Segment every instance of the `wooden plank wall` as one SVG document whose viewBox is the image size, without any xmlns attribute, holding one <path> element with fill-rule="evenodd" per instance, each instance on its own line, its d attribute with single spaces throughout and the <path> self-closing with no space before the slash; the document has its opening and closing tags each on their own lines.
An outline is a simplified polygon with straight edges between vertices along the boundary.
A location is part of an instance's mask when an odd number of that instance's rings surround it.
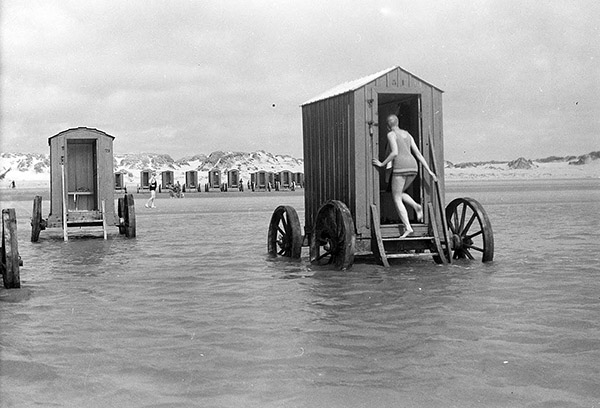
<svg viewBox="0 0 600 408">
<path fill-rule="evenodd" d="M 307 232 L 312 232 L 313 223 L 319 208 L 327 201 L 333 199 L 342 201 L 347 205 L 353 215 L 355 214 L 355 202 L 356 194 L 354 180 L 355 173 L 354 164 L 354 157 L 353 104 L 354 98 L 353 93 L 348 93 L 303 106 L 302 110 L 303 118 L 303 130 L 305 178 L 305 227 Z"/>
</svg>

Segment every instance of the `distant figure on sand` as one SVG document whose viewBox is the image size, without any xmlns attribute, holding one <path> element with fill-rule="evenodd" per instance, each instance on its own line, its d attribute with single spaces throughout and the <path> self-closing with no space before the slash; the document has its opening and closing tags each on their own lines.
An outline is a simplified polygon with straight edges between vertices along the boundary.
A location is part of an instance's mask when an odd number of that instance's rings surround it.
<svg viewBox="0 0 600 408">
<path fill-rule="evenodd" d="M 389 162 L 393 162 L 392 167 L 392 194 L 395 205 L 401 220 L 405 227 L 405 232 L 401 235 L 404 237 L 411 235 L 414 231 L 410 223 L 407 210 L 404 204 L 404 202 L 415 210 L 419 222 L 423 221 L 423 210 L 421 205 L 415 202 L 413 198 L 405 192 L 417 176 L 418 168 L 415 156 L 436 182 L 437 176 L 432 172 L 418 148 L 412 136 L 406 131 L 399 128 L 399 121 L 397 115 L 390 115 L 387 119 L 387 124 L 390 131 L 387 135 L 388 140 L 391 151 L 383 162 L 376 159 L 372 159 L 372 164 L 377 167 L 384 168 Z"/>
<path fill-rule="evenodd" d="M 145 205 L 146 208 L 156 208 L 154 204 L 156 193 L 157 185 L 156 174 L 154 171 L 149 182 L 150 197 L 149 199 Z"/>
</svg>

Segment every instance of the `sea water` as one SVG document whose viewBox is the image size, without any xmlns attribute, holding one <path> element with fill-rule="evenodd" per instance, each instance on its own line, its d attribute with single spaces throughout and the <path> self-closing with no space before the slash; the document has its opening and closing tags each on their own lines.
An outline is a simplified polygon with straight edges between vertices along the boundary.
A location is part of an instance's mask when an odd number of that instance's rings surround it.
<svg viewBox="0 0 600 408">
<path fill-rule="evenodd" d="M 18 217 L 19 249 L 24 262 L 21 272 L 22 289 L 0 290 L 0 406 L 5 407 L 528 407 L 600 407 L 600 179 L 577 180 L 452 182 L 447 185 L 446 202 L 456 197 L 473 197 L 482 203 L 493 225 L 496 251 L 493 263 L 456 262 L 445 267 L 427 259 L 394 261 L 389 269 L 370 262 L 358 263 L 344 272 L 309 265 L 306 248 L 300 261 L 272 259 L 266 255 L 267 226 L 274 208 L 282 204 L 293 205 L 304 220 L 302 194 L 194 193 L 183 199 L 158 198 L 155 209 L 143 208 L 144 196 L 136 196 L 137 239 L 125 239 L 113 227 L 107 240 L 82 236 L 63 243 L 60 229 L 42 231 L 39 243 L 29 243 L 32 197 L 3 202 L 1 207 L 16 207 Z"/>
</svg>

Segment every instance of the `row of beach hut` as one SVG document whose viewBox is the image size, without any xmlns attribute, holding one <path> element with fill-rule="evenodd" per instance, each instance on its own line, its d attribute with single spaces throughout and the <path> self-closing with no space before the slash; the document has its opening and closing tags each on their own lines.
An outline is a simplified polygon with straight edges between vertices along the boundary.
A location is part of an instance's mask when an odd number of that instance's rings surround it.
<svg viewBox="0 0 600 408">
<path fill-rule="evenodd" d="M 287 189 L 304 188 L 304 174 L 301 172 L 292 172 L 288 170 L 284 170 L 279 172 L 271 172 L 262 170 L 250 174 L 250 180 L 245 181 L 249 189 L 256 190 Z M 231 169 L 225 172 L 217 169 L 213 169 L 208 172 L 208 183 L 204 185 L 205 191 L 213 189 L 228 190 L 226 189 L 231 188 L 243 190 L 244 186 L 244 180 L 241 180 L 239 169 Z M 202 187 L 199 183 L 198 171 L 194 170 L 190 170 L 185 173 L 185 181 L 183 188 L 187 191 L 201 191 Z M 168 189 L 175 184 L 174 172 L 170 170 L 160 172 L 159 187 L 164 190 Z M 153 169 L 141 170 L 140 177 L 140 183 L 137 191 L 148 190 Z M 115 190 L 122 190 L 126 189 L 124 174 L 120 172 L 115 172 Z M 222 177 L 226 175 L 226 182 Z"/>
</svg>

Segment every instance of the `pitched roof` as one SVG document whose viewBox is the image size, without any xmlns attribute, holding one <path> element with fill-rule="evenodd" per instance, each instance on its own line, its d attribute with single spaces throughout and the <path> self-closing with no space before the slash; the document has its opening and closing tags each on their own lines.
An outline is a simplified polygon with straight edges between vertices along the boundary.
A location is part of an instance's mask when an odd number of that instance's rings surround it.
<svg viewBox="0 0 600 408">
<path fill-rule="evenodd" d="M 440 89 L 421 79 L 398 66 L 394 66 L 378 72 L 355 80 L 343 83 L 301 104 L 301 106 L 307 105 L 315 102 L 356 90 L 374 81 L 380 77 L 387 74 L 396 69 L 399 69 L 409 74 L 423 82 L 437 89 Z"/>
</svg>

